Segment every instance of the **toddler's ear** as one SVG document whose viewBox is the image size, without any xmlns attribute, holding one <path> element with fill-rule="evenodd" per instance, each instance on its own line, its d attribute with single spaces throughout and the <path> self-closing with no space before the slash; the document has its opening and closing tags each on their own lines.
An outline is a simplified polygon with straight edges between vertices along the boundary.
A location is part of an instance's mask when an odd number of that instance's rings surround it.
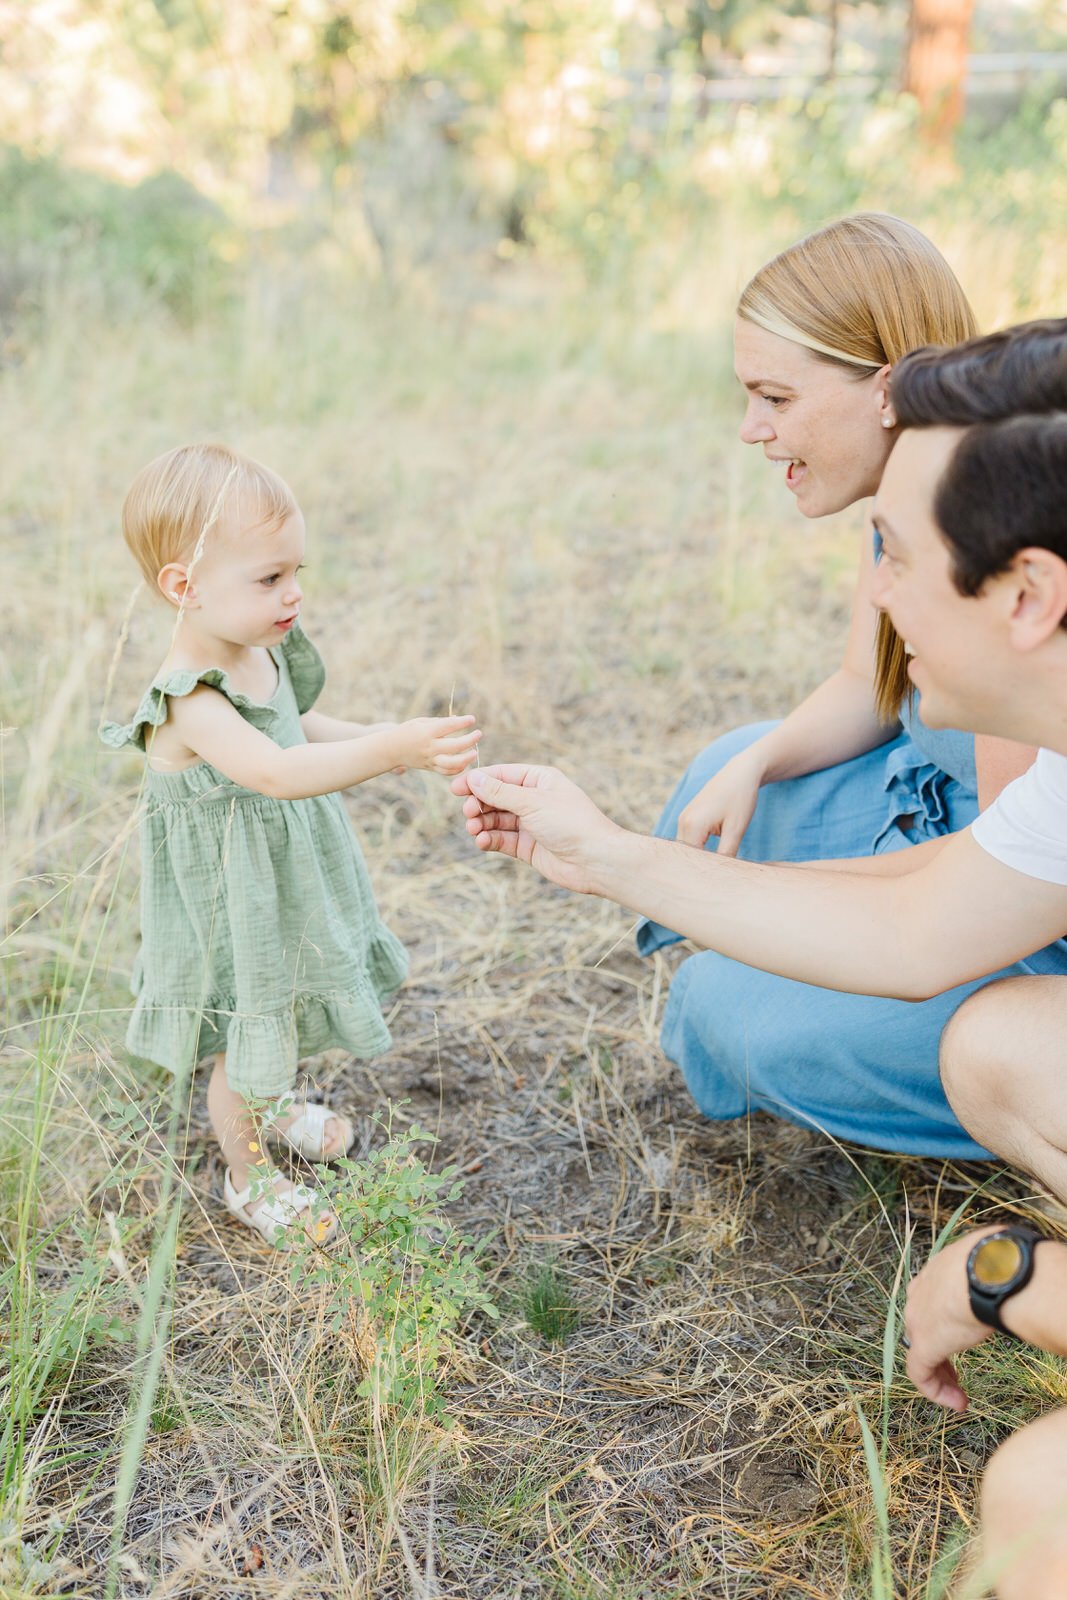
<svg viewBox="0 0 1067 1600">
<path fill-rule="evenodd" d="M 157 577 L 157 586 L 165 598 L 176 607 L 187 606 L 195 599 L 195 591 L 189 580 L 188 570 L 183 564 L 171 563 L 161 569 Z"/>
</svg>

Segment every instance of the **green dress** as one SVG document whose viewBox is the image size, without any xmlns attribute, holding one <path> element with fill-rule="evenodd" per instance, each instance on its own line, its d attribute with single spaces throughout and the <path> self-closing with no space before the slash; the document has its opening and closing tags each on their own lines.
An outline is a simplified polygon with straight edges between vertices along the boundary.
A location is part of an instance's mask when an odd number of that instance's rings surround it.
<svg viewBox="0 0 1067 1600">
<path fill-rule="evenodd" d="M 380 1002 L 407 977 L 407 953 L 379 917 L 363 857 L 339 794 L 280 801 L 240 786 L 206 763 L 166 775 L 146 767 L 142 824 L 141 947 L 133 978 L 134 1008 L 126 1039 L 130 1052 L 184 1075 L 207 1053 L 226 1052 L 226 1077 L 232 1089 L 252 1099 L 273 1098 L 293 1087 L 299 1058 L 338 1045 L 363 1058 L 379 1054 L 391 1045 Z M 278 688 L 265 705 L 233 689 L 222 669 L 172 671 L 153 682 L 130 725 L 104 724 L 100 736 L 109 747 L 145 749 L 148 730 L 166 721 L 168 699 L 189 694 L 201 682 L 224 693 L 242 717 L 284 748 L 307 742 L 299 719 L 320 694 L 326 676 L 319 654 L 297 625 L 270 654 L 278 667 Z"/>
</svg>

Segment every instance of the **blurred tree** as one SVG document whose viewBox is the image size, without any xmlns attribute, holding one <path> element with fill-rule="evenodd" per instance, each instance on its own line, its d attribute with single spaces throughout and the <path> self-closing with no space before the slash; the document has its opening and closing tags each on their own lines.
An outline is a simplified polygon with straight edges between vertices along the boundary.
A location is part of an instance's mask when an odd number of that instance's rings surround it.
<svg viewBox="0 0 1067 1600">
<path fill-rule="evenodd" d="M 687 0 L 680 6 L 663 5 L 665 20 L 679 35 L 683 46 L 699 70 L 713 72 L 718 59 L 724 56 L 739 58 L 753 45 L 775 37 L 784 18 L 809 13 L 812 6 L 805 0 L 786 0 L 775 4 L 770 0 Z"/>
<path fill-rule="evenodd" d="M 919 105 L 922 131 L 928 142 L 941 147 L 948 145 L 962 117 L 970 32 L 975 0 L 911 0 L 903 82 L 904 91 L 914 95 Z"/>
</svg>

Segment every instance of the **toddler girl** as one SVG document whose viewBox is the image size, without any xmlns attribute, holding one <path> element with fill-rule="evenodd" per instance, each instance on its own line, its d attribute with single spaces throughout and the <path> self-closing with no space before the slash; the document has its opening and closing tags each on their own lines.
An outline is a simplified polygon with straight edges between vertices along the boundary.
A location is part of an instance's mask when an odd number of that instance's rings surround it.
<svg viewBox="0 0 1067 1600">
<path fill-rule="evenodd" d="M 337 791 L 397 768 L 417 767 L 452 775 L 470 765 L 480 736 L 469 715 L 362 726 L 312 710 L 324 684 L 324 665 L 299 623 L 305 528 L 289 487 L 275 473 L 221 445 L 195 445 L 167 452 L 138 474 L 123 506 L 123 534 L 148 583 L 176 612 L 170 650 L 129 726 L 104 725 L 101 736 L 113 749 L 133 745 L 147 756 L 142 834 L 142 947 L 133 982 L 136 1003 L 126 1038 L 130 1051 L 182 1075 L 205 1053 L 216 1056 L 207 1096 L 211 1122 L 227 1164 L 223 1193 L 230 1213 L 275 1244 L 298 1215 L 312 1238 L 326 1239 L 337 1219 L 319 1214 L 314 1189 L 286 1179 L 265 1160 L 262 1134 L 271 1129 L 313 1162 L 344 1155 L 355 1137 L 349 1120 L 321 1105 L 292 1101 L 299 1058 L 336 1045 L 368 1058 L 391 1044 L 379 1002 L 405 979 L 408 957 L 379 917 L 363 859 Z"/>
</svg>

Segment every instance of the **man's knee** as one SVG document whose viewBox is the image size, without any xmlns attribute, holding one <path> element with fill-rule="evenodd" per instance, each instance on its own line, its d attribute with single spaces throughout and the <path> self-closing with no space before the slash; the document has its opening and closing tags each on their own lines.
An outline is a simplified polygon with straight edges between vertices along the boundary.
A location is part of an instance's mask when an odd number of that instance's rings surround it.
<svg viewBox="0 0 1067 1600">
<path fill-rule="evenodd" d="M 1017 1029 L 1013 1024 L 1015 1009 L 1012 987 L 1020 980 L 1008 978 L 996 981 L 978 990 L 963 1002 L 946 1024 L 941 1037 L 939 1059 L 941 1079 L 947 1098 L 962 1119 L 968 1110 L 982 1111 L 994 1105 L 1001 1105 L 1019 1070 Z"/>
<path fill-rule="evenodd" d="M 1060 1600 L 1067 1591 L 1067 1443 L 1067 1409 L 1050 1413 L 1017 1432 L 1000 1445 L 988 1463 L 982 1483 L 982 1522 L 985 1557 L 996 1592 L 1006 1600 Z"/>
</svg>

